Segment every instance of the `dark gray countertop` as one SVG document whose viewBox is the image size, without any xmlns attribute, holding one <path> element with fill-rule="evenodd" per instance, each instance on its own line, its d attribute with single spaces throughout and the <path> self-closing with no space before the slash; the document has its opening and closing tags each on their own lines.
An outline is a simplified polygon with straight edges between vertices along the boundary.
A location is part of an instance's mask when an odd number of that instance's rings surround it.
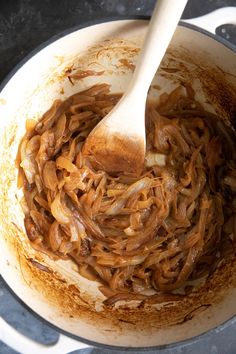
<svg viewBox="0 0 236 354">
<path fill-rule="evenodd" d="M 55 34 L 73 26 L 81 24 L 91 20 L 105 18 L 116 15 L 150 15 L 156 0 L 68 0 L 45 0 L 41 1 L 33 0 L 0 0 L 0 82 L 15 65 L 28 53 L 39 44 L 43 42 Z M 31 314 L 20 304 L 15 299 L 0 279 L 0 315 L 19 331 L 38 341 L 46 344 L 57 342 L 58 333 L 36 318 Z M 193 344 L 181 347 L 177 349 L 171 349 L 162 351 L 163 354 L 191 353 L 218 354 L 232 354 L 236 353 L 236 319 L 233 324 L 216 333 L 204 335 L 202 338 Z M 189 0 L 188 4 L 182 18 L 188 18 L 200 16 L 217 8 L 225 6 L 236 6 L 236 0 Z M 232 42 L 236 44 L 236 30 L 231 26 L 225 26 L 223 30 L 220 27 L 217 32 Z M 77 353 L 90 353 L 97 354 L 116 353 L 101 349 L 86 349 Z M 13 354 L 17 353 L 0 342 L 0 354 Z"/>
</svg>

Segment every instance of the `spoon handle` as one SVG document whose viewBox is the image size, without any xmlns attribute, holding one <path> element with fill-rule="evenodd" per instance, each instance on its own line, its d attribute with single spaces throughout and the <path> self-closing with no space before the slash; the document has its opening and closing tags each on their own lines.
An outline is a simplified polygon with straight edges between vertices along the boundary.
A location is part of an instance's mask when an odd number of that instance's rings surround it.
<svg viewBox="0 0 236 354">
<path fill-rule="evenodd" d="M 128 92 L 135 94 L 146 95 L 152 80 L 158 68 L 170 42 L 188 0 L 158 0 L 152 15 L 148 30 L 138 61 Z"/>
</svg>

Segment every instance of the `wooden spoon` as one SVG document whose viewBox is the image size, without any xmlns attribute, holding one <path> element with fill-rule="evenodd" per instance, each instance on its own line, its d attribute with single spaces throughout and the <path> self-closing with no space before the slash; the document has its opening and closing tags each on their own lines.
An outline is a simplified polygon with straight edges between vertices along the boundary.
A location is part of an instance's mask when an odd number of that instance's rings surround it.
<svg viewBox="0 0 236 354">
<path fill-rule="evenodd" d="M 89 135 L 84 145 L 83 152 L 89 159 L 94 166 L 102 169 L 109 173 L 120 172 L 130 173 L 140 175 L 144 166 L 145 153 L 146 147 L 145 124 L 145 107 L 148 90 L 152 80 L 159 66 L 174 33 L 186 4 L 188 0 L 158 0 L 153 13 L 143 47 L 133 76 L 127 90 L 119 102 L 113 109 L 92 131 Z"/>
</svg>

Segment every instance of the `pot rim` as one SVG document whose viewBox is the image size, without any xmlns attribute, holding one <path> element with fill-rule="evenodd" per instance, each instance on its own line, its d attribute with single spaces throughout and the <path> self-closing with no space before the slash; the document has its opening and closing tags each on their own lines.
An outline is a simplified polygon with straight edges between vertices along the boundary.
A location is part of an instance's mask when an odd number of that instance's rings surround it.
<svg viewBox="0 0 236 354">
<path fill-rule="evenodd" d="M 135 351 L 153 351 L 177 348 L 196 343 L 204 337 L 208 335 L 220 332 L 236 322 L 236 314 L 221 324 L 196 336 L 173 343 L 148 347 L 128 347 L 105 344 L 93 341 L 73 334 L 62 329 L 49 321 L 37 313 L 29 306 L 13 291 L 1 274 L 0 276 L 0 283 L 2 282 L 6 288 L 17 301 L 21 305 L 34 316 L 41 321 L 59 333 L 63 334 L 82 343 L 84 343 L 90 346 L 95 347 L 112 350 Z M 57 40 L 65 36 L 81 29 L 104 23 L 125 20 L 150 20 L 150 16 L 137 16 L 115 16 L 107 17 L 95 20 L 91 20 L 79 25 L 74 26 L 62 31 L 40 44 L 23 58 L 6 76 L 0 84 L 0 95 L 7 84 L 21 67 L 34 56 L 43 49 Z M 180 20 L 179 25 L 201 33 L 213 39 L 228 48 L 234 53 L 236 53 L 236 46 L 232 44 L 223 38 L 217 35 L 215 35 L 197 26 L 181 21 Z"/>
</svg>

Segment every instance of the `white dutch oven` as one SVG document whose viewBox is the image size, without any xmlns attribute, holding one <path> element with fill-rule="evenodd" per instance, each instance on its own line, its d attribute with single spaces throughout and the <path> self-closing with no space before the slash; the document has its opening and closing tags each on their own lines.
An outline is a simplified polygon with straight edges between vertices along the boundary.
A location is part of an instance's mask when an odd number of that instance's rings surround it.
<svg viewBox="0 0 236 354">
<path fill-rule="evenodd" d="M 52 103 L 55 98 L 66 97 L 87 86 L 99 82 L 111 82 L 113 91 L 124 91 L 131 76 L 132 72 L 119 61 L 125 58 L 135 63 L 137 55 L 147 28 L 147 20 L 136 19 L 107 22 L 83 28 L 75 28 L 54 38 L 37 49 L 12 72 L 2 85 L 0 96 L 0 217 L 0 266 L 1 276 L 16 295 L 20 299 L 32 310 L 62 333 L 58 343 L 52 347 L 44 347 L 22 336 L 0 319 L 0 339 L 22 353 L 64 353 L 83 348 L 89 345 L 106 347 L 112 349 L 160 349 L 167 345 L 176 346 L 183 342 L 196 340 L 196 336 L 222 325 L 236 314 L 236 261 L 229 261 L 228 265 L 223 266 L 205 283 L 200 281 L 193 296 L 178 304 L 167 304 L 150 308 L 138 308 L 135 302 L 128 306 L 123 304 L 113 309 L 104 309 L 102 303 L 104 298 L 97 289 L 97 285 L 79 276 L 73 263 L 62 261 L 54 262 L 47 257 L 31 249 L 24 231 L 23 216 L 19 201 L 22 193 L 17 187 L 17 169 L 15 163 L 18 145 L 24 132 L 25 120 L 29 118 L 37 119 Z M 181 82 L 187 82 L 196 89 L 198 98 L 208 109 L 215 110 L 224 120 L 232 119 L 235 114 L 236 64 L 235 49 L 224 41 L 197 27 L 181 23 L 177 29 L 167 54 L 154 80 L 155 86 L 151 89 L 150 94 L 156 96 L 165 91 L 169 91 Z M 236 23 L 236 8 L 224 8 L 197 19 L 185 22 L 193 23 L 212 32 L 221 23 Z M 90 77 L 77 82 L 73 87 L 64 73 L 71 67 L 105 72 L 102 76 Z"/>
</svg>

